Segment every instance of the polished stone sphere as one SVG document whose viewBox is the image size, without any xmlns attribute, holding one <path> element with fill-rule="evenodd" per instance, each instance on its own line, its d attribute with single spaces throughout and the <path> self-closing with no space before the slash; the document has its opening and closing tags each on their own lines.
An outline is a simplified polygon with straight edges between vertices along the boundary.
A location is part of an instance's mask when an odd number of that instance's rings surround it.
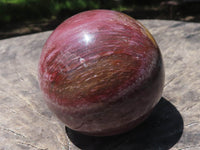
<svg viewBox="0 0 200 150">
<path fill-rule="evenodd" d="M 155 40 L 146 28 L 139 22 L 127 15 L 119 12 L 108 10 L 92 10 L 77 14 L 66 20 L 55 29 L 46 42 L 42 51 L 39 64 L 39 79 L 40 87 L 44 94 L 47 103 L 49 107 L 66 126 L 81 133 L 98 136 L 104 136 L 117 134 L 125 132 L 133 128 L 146 119 L 160 99 L 162 93 L 164 82 L 164 70 L 161 53 Z"/>
</svg>

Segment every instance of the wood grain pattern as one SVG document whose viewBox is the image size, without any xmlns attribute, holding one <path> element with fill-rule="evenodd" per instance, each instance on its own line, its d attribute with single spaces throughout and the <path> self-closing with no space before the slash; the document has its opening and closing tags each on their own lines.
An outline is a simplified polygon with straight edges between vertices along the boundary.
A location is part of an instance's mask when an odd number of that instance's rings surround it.
<svg viewBox="0 0 200 150">
<path fill-rule="evenodd" d="M 163 94 L 163 99 L 152 116 L 146 123 L 139 127 L 137 131 L 130 132 L 125 135 L 102 139 L 92 139 L 97 142 L 89 143 L 91 147 L 85 149 L 98 149 L 94 146 L 102 145 L 104 149 L 133 149 L 133 146 L 139 145 L 143 145 L 142 149 L 152 149 L 169 149 L 176 150 L 180 149 L 187 150 L 200 150 L 200 72 L 199 68 L 200 64 L 200 24 L 196 23 L 190 23 L 171 21 L 149 20 L 140 20 L 150 31 L 154 36 L 162 52 L 165 66 L 166 77 L 165 86 Z M 80 149 L 67 139 L 63 124 L 48 110 L 38 86 L 37 69 L 39 57 L 42 47 L 51 32 L 52 31 L 3 40 L 0 41 L 0 130 L 0 149 L 11 150 L 66 150 L 70 149 L 76 150 Z M 72 132 L 67 134 L 73 141 L 77 134 Z M 180 138 L 177 136 L 176 140 L 172 141 L 166 139 L 172 139 L 173 135 L 179 134 Z M 184 129 L 182 135 L 181 120 L 181 115 L 183 120 Z M 160 144 L 164 141 L 167 145 L 159 144 L 159 142 L 154 142 L 155 139 L 160 139 Z M 79 146 L 83 148 L 87 141 L 83 141 Z M 152 127 L 157 134 L 151 135 Z M 170 114 L 176 114 L 177 118 L 172 117 Z M 147 130 L 145 134 L 141 130 L 143 129 Z M 90 136 L 84 139 L 91 139 Z M 179 123 L 175 121 L 179 119 Z M 105 141 L 113 141 L 108 143 Z M 178 124 L 173 124 L 174 121 Z M 163 131 L 170 131 L 168 133 Z M 149 132 L 148 136 L 145 135 Z"/>
</svg>

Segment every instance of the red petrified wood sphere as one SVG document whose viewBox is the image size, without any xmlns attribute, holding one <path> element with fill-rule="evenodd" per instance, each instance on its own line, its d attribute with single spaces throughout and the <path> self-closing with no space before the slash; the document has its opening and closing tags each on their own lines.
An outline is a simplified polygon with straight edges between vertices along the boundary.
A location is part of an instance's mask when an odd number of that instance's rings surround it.
<svg viewBox="0 0 200 150">
<path fill-rule="evenodd" d="M 81 133 L 98 136 L 112 135 L 122 133 L 131 129 L 143 121 L 150 113 L 161 97 L 164 80 L 164 72 L 161 54 L 159 49 L 153 37 L 142 24 L 130 17 L 122 13 L 108 10 L 93 10 L 80 13 L 68 19 L 58 26 L 48 39 L 45 44 L 42 51 L 39 64 L 39 80 L 41 89 L 46 97 L 46 101 L 49 107 L 66 126 Z"/>
</svg>

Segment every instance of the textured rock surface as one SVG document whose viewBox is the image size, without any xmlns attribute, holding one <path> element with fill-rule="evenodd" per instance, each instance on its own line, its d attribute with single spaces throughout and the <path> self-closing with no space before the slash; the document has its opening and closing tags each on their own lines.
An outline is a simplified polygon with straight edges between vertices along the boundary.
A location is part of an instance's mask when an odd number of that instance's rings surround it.
<svg viewBox="0 0 200 150">
<path fill-rule="evenodd" d="M 18 150 L 58 150 L 79 149 L 71 143 L 66 136 L 63 124 L 48 110 L 38 86 L 37 71 L 39 56 L 43 45 L 51 32 L 42 33 L 13 38 L 0 41 L 0 128 L 0 149 L 4 149 L 9 150 L 13 149 Z M 163 109 L 169 106 L 167 102 L 170 101 L 177 110 L 182 116 L 184 123 L 184 128 L 182 136 L 178 142 L 165 142 L 165 139 L 170 139 L 172 135 L 176 134 L 180 131 L 169 130 L 172 128 L 171 124 L 164 129 L 167 131 L 174 131 L 168 133 L 167 136 L 163 134 L 157 135 L 162 142 L 170 144 L 167 147 L 162 144 L 156 146 L 153 141 L 148 144 L 133 138 L 127 136 L 115 137 L 119 140 L 114 139 L 114 144 L 110 144 L 103 142 L 100 144 L 104 145 L 104 149 L 132 149 L 138 145 L 143 145 L 142 149 L 166 149 L 170 147 L 174 150 L 182 149 L 187 150 L 196 150 L 200 149 L 200 76 L 200 72 L 199 68 L 200 64 L 200 24 L 170 21 L 150 20 L 142 20 L 141 22 L 147 27 L 154 36 L 162 52 L 165 65 L 166 78 L 163 96 L 166 100 L 161 104 Z M 142 126 L 148 126 L 149 131 L 153 127 L 159 126 L 164 126 L 158 118 L 156 122 L 148 122 Z M 169 111 L 162 119 L 166 119 L 170 118 Z M 94 150 L 97 143 L 92 142 Z M 127 138 L 134 140 L 127 143 Z M 147 137 L 145 133 L 143 140 Z M 136 134 L 142 135 L 141 132 Z"/>
</svg>

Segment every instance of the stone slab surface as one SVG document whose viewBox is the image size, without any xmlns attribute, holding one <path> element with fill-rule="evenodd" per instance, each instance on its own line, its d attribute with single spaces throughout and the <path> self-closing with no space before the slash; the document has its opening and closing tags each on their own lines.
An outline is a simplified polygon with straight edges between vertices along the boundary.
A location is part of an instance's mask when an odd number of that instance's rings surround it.
<svg viewBox="0 0 200 150">
<path fill-rule="evenodd" d="M 68 130 L 68 137 L 66 136 L 65 127 L 48 109 L 43 100 L 42 94 L 39 89 L 37 74 L 37 69 L 39 57 L 43 45 L 51 31 L 2 40 L 0 40 L 0 150 L 70 150 L 86 149 L 102 149 L 111 150 L 134 149 L 163 150 L 167 149 L 178 150 L 200 150 L 200 23 L 189 23 L 173 21 L 149 20 L 140 20 L 148 28 L 155 38 L 161 50 L 164 60 L 166 76 L 164 92 L 161 101 L 152 116 L 146 122 L 136 129 L 126 134 L 113 137 L 97 138 L 84 136 Z"/>
</svg>

